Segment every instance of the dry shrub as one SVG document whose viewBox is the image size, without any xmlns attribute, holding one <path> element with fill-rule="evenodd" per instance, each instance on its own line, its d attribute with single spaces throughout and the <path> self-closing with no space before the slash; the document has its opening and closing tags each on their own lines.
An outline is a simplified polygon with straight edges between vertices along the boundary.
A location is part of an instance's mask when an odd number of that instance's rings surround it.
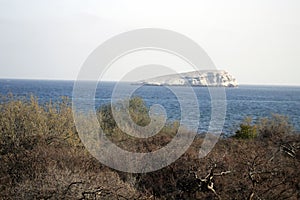
<svg viewBox="0 0 300 200">
<path fill-rule="evenodd" d="M 21 101 L 10 97 L 0 104 L 0 199 L 7 199 L 250 199 L 300 199 L 300 179 L 299 175 L 300 155 L 300 136 L 292 133 L 290 125 L 284 117 L 274 116 L 274 118 L 262 120 L 256 125 L 259 137 L 249 140 L 241 140 L 233 137 L 221 139 L 205 158 L 198 159 L 199 149 L 203 141 L 203 136 L 196 137 L 188 151 L 176 161 L 170 165 L 160 170 L 145 174 L 131 174 L 116 171 L 104 166 L 89 154 L 81 143 L 75 128 L 72 116 L 71 108 L 67 98 L 58 103 L 50 103 L 40 106 L 37 99 L 32 97 L 29 101 L 25 100 Z M 116 127 L 110 115 L 109 106 L 99 112 L 109 124 L 101 124 L 108 131 L 110 139 L 118 145 L 131 151 L 148 152 L 160 148 L 170 142 L 178 130 L 178 122 L 167 124 L 159 134 L 146 140 L 140 139 L 136 140 L 127 136 Z M 147 125 L 147 110 L 143 102 L 137 98 L 131 108 L 136 122 Z"/>
<path fill-rule="evenodd" d="M 276 114 L 274 114 L 270 117 L 272 118 L 264 118 L 260 120 L 257 126 L 258 126 L 259 136 L 262 138 L 270 139 L 275 140 L 279 140 L 283 139 L 287 136 L 294 133 L 293 126 L 289 123 L 288 118 L 288 117 L 282 115 Z"/>
<path fill-rule="evenodd" d="M 139 190 L 153 194 L 158 198 L 163 199 L 299 199 L 300 195 L 300 180 L 298 167 L 300 163 L 300 158 L 295 155 L 300 155 L 300 137 L 296 135 L 291 138 L 286 146 L 294 147 L 295 156 L 291 155 L 283 148 L 276 145 L 265 146 L 265 143 L 258 140 L 238 140 L 234 138 L 221 139 L 207 157 L 200 159 L 197 158 L 199 148 L 202 142 L 202 138 L 197 138 L 191 148 L 177 161 L 161 170 L 145 174 L 136 175 L 136 185 Z M 211 183 L 213 183 L 212 191 L 203 180 L 207 177 L 211 178 Z"/>
<path fill-rule="evenodd" d="M 42 106 L 38 104 L 37 98 L 32 97 L 28 100 L 18 100 L 10 96 L 0 103 L 0 139 L 1 143 L 0 150 L 0 199 L 93 199 L 97 198 L 106 199 L 112 199 L 123 198 L 127 199 L 140 197 L 140 194 L 130 184 L 122 182 L 117 173 L 102 165 L 86 151 L 81 143 L 75 128 L 72 115 L 72 111 L 68 100 L 64 97 L 61 102 L 47 104 Z"/>
<path fill-rule="evenodd" d="M 68 148 L 48 147 L 40 147 L 30 154 L 30 156 L 36 156 L 37 160 L 29 160 L 34 166 L 30 165 L 32 171 L 35 171 L 35 175 L 22 180 L 4 189 L 1 194 L 2 198 L 27 199 L 78 199 L 82 198 L 89 199 L 96 197 L 100 199 L 117 199 L 117 197 L 122 197 L 130 199 L 131 197 L 135 198 L 139 196 L 139 194 L 130 184 L 122 182 L 117 173 L 102 165 L 95 159 L 82 151 L 72 151 Z M 25 172 L 18 172 L 18 174 L 22 174 Z"/>
</svg>

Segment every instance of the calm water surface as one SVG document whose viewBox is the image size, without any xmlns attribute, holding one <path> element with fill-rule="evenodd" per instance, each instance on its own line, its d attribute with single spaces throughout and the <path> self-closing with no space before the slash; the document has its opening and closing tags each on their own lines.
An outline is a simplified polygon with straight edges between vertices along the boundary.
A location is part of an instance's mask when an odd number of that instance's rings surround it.
<svg viewBox="0 0 300 200">
<path fill-rule="evenodd" d="M 239 124 L 246 116 L 251 116 L 255 121 L 261 117 L 269 117 L 272 113 L 276 113 L 288 116 L 292 124 L 295 126 L 296 130 L 300 131 L 300 87 L 276 86 L 241 86 L 237 88 L 225 88 L 226 96 L 227 112 L 223 132 L 226 134 L 232 134 L 237 128 Z M 6 95 L 11 92 L 14 96 L 28 98 L 31 94 L 38 97 L 40 103 L 42 104 L 50 100 L 55 101 L 60 101 L 62 96 L 66 96 L 72 99 L 73 81 L 57 81 L 35 80 L 12 80 L 2 79 L 0 82 L 0 95 Z M 170 89 L 166 87 L 148 86 L 143 86 L 135 91 L 133 95 L 139 96 L 143 98 L 148 106 L 155 104 L 161 104 L 165 109 L 169 120 L 179 120 L 181 115 L 179 102 L 172 91 L 173 88 L 183 93 L 188 89 L 184 87 L 172 87 Z M 207 132 L 208 126 L 210 119 L 211 106 L 210 101 L 210 96 L 207 88 L 199 87 L 194 87 L 193 89 L 197 97 L 200 107 L 200 126 L 197 132 Z M 96 92 L 95 103 L 95 108 L 103 104 L 110 102 L 112 93 L 115 83 L 111 82 L 106 82 L 98 85 Z M 133 86 L 129 84 L 123 84 L 124 88 L 130 90 Z"/>
</svg>

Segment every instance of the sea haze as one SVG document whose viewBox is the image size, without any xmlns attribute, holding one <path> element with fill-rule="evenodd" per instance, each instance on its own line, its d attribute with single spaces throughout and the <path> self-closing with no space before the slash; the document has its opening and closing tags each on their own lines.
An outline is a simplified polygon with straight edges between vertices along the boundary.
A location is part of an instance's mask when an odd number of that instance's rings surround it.
<svg viewBox="0 0 300 200">
<path fill-rule="evenodd" d="M 241 122 L 246 116 L 250 116 L 255 120 L 264 117 L 270 117 L 272 113 L 276 113 L 288 116 L 297 131 L 300 131 L 300 87 L 282 86 L 250 86 L 242 85 L 237 88 L 225 88 L 227 101 L 227 113 L 223 132 L 228 135 L 233 134 Z M 31 94 L 37 96 L 40 104 L 44 104 L 50 100 L 55 101 L 60 101 L 62 96 L 66 96 L 72 99 L 73 81 L 59 81 L 37 80 L 16 80 L 0 79 L 0 95 L 6 95 L 11 92 L 16 98 L 29 98 Z M 180 105 L 175 95 L 172 91 L 172 87 L 169 88 L 161 86 L 142 86 L 135 91 L 133 95 L 142 97 L 148 106 L 155 104 L 161 104 L 165 109 L 167 114 L 168 120 L 180 120 L 181 113 L 180 109 Z M 209 125 L 211 110 L 210 97 L 208 88 L 202 87 L 194 87 L 193 89 L 197 97 L 200 107 L 200 126 L 197 132 L 202 133 L 207 131 Z M 112 93 L 115 83 L 113 82 L 101 82 L 98 86 L 96 91 L 95 104 L 96 108 L 103 104 L 110 102 Z M 179 86 L 174 86 L 179 91 L 184 93 L 188 88 Z M 122 83 L 124 88 L 129 90 L 134 86 L 128 83 Z"/>
</svg>

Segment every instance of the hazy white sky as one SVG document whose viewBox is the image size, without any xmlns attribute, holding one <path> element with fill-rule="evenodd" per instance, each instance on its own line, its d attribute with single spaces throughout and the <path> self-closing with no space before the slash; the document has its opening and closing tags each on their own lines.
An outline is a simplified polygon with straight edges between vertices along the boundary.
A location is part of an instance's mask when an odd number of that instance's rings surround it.
<svg viewBox="0 0 300 200">
<path fill-rule="evenodd" d="M 227 70 L 236 77 L 241 84 L 279 84 L 300 85 L 300 35 L 300 0 L 209 0 L 180 1 L 170 0 L 126 0 L 112 1 L 96 0 L 0 0 L 0 78 L 29 78 L 52 79 L 75 79 L 81 66 L 89 54 L 104 41 L 117 34 L 137 28 L 162 28 L 177 31 L 189 37 L 202 46 L 215 63 L 218 68 Z"/>
</svg>

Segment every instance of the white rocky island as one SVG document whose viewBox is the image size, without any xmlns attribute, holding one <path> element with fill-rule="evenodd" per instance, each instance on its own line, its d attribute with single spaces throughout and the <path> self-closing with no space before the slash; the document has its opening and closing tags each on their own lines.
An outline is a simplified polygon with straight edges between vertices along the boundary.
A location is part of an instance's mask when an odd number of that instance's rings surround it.
<svg viewBox="0 0 300 200">
<path fill-rule="evenodd" d="M 178 74 L 167 75 L 139 81 L 137 84 L 149 85 L 158 86 L 184 86 L 191 85 L 189 86 L 210 87 L 237 87 L 238 85 L 237 81 L 236 80 L 232 75 L 227 72 L 223 70 L 204 70 L 202 71 L 196 71 Z"/>
</svg>

